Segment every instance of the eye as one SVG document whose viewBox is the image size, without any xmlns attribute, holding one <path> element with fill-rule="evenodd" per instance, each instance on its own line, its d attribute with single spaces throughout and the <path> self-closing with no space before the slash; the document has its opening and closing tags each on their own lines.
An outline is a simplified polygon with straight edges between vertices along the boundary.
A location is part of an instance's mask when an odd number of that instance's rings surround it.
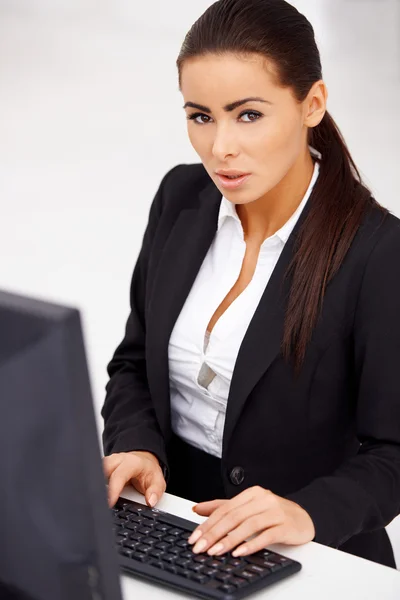
<svg viewBox="0 0 400 600">
<path fill-rule="evenodd" d="M 206 117 L 208 120 L 210 117 L 203 113 L 197 112 L 185 117 L 189 120 L 193 120 L 196 124 L 200 125 L 204 125 L 209 121 L 203 122 L 196 121 L 197 117 Z M 263 116 L 262 114 L 256 111 L 252 111 L 246 110 L 248 111 L 244 111 L 239 115 L 239 119 L 240 118 L 245 115 L 254 115 L 257 117 L 248 121 L 244 121 L 242 122 L 248 123 L 255 122 L 253 121 L 259 120 L 259 118 Z"/>
</svg>

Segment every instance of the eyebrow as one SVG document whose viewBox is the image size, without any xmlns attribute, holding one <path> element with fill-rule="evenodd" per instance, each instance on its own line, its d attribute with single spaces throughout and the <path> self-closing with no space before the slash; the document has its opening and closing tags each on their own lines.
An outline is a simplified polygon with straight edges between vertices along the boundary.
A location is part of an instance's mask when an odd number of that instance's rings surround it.
<svg viewBox="0 0 400 600">
<path fill-rule="evenodd" d="M 248 102 L 252 101 L 263 102 L 272 105 L 273 103 L 260 97 L 249 97 L 227 104 L 222 108 L 227 112 L 233 111 L 236 108 Z M 203 111 L 207 113 L 212 113 L 211 109 L 206 106 L 195 103 L 189 101 L 184 104 L 183 109 L 189 107 L 196 108 Z"/>
</svg>

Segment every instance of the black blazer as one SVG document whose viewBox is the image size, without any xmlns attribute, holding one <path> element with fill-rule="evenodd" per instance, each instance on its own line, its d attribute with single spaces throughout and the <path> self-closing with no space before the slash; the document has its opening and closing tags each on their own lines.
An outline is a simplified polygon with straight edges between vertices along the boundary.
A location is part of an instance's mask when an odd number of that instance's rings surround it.
<svg viewBox="0 0 400 600">
<path fill-rule="evenodd" d="M 400 512 L 400 220 L 391 213 L 382 223 L 382 214 L 374 205 L 365 217 L 337 274 L 327 286 L 321 316 L 314 331 L 300 376 L 297 380 L 280 353 L 286 297 L 291 279 L 281 288 L 281 281 L 292 256 L 294 240 L 310 206 L 308 201 L 285 245 L 242 342 L 233 373 L 227 407 L 221 460 L 226 497 L 230 498 L 250 486 L 259 485 L 296 502 L 307 510 L 314 522 L 316 533 L 314 540 L 395 567 L 392 549 L 385 528 Z M 171 437 L 168 359 L 168 342 L 173 327 L 216 232 L 221 194 L 201 163 L 177 165 L 164 175 L 152 203 L 141 249 L 133 273 L 130 294 L 131 308 L 125 335 L 108 366 L 110 379 L 102 412 L 105 423 L 103 438 L 105 454 L 134 450 L 149 450 L 159 458 L 168 482 L 168 450 Z M 238 485 L 232 469 L 239 466 L 243 469 L 244 481 Z"/>
</svg>

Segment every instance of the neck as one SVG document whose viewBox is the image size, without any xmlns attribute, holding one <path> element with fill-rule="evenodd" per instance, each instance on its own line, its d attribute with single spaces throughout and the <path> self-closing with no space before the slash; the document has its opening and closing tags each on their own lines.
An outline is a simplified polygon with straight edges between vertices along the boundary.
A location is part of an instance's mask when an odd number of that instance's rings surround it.
<svg viewBox="0 0 400 600">
<path fill-rule="evenodd" d="M 307 147 L 307 152 L 294 164 L 279 184 L 259 199 L 247 204 L 236 204 L 236 210 L 242 224 L 245 240 L 260 244 L 267 238 L 271 236 L 283 226 L 295 211 L 303 199 L 311 180 L 314 168 L 314 162 Z"/>
</svg>

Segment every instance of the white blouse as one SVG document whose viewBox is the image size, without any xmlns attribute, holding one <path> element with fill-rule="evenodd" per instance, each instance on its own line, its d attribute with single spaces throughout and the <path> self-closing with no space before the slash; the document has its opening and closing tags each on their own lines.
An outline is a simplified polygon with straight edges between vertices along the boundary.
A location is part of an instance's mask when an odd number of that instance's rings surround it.
<svg viewBox="0 0 400 600">
<path fill-rule="evenodd" d="M 173 431 L 186 442 L 217 457 L 222 456 L 222 440 L 227 402 L 232 374 L 239 349 L 246 331 L 283 248 L 310 195 L 319 173 L 319 164 L 316 160 L 313 174 L 307 190 L 297 209 L 283 226 L 273 235 L 265 239 L 261 246 L 255 271 L 252 279 L 243 292 L 237 297 L 220 317 L 209 334 L 206 329 L 214 312 L 238 280 L 246 250 L 243 229 L 234 204 L 222 196 L 218 219 L 217 231 L 183 307 L 171 333 L 168 347 L 171 409 L 171 423 Z M 319 155 L 310 145 L 310 151 Z"/>
</svg>

